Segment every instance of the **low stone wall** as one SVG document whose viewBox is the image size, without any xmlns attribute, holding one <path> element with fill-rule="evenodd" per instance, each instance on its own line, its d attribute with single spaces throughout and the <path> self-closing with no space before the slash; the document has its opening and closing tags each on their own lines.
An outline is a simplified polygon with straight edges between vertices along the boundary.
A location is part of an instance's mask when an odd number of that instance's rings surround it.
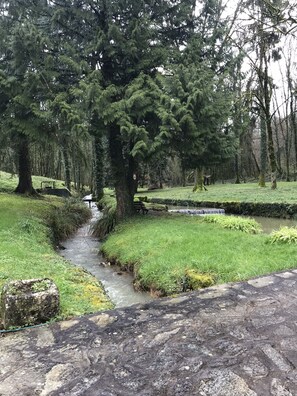
<svg viewBox="0 0 297 396">
<path fill-rule="evenodd" d="M 241 202 L 225 202 L 201 201 L 183 200 L 169 199 L 149 198 L 148 202 L 156 203 L 175 206 L 203 207 L 209 207 L 221 209 L 224 209 L 226 214 L 234 214 L 255 216 L 259 216 L 281 218 L 297 218 L 297 204 L 279 203 L 263 203 Z"/>
</svg>

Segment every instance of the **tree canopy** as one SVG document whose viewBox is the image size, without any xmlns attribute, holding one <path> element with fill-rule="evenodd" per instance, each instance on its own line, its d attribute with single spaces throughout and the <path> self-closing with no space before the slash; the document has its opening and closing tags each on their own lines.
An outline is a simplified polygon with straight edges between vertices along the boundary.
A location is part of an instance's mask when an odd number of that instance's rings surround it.
<svg viewBox="0 0 297 396">
<path fill-rule="evenodd" d="M 242 95 L 256 95 L 256 90 L 248 84 L 244 87 L 238 75 L 246 44 L 236 27 L 237 17 L 242 10 L 239 5 L 232 16 L 226 15 L 226 5 L 217 0 L 204 0 L 198 6 L 195 0 L 96 0 L 70 0 L 38 1 L 12 0 L 0 2 L 0 89 L 0 119 L 1 141 L 18 151 L 20 183 L 16 191 L 32 193 L 30 154 L 33 145 L 47 146 L 60 154 L 52 156 L 55 162 L 63 158 L 66 184 L 70 189 L 71 171 L 80 180 L 78 163 L 86 167 L 90 157 L 94 158 L 94 173 L 92 177 L 98 196 L 102 194 L 104 182 L 103 168 L 108 164 L 109 179 L 115 188 L 117 203 L 117 217 L 121 218 L 133 212 L 133 199 L 139 178 L 146 164 L 161 164 L 165 170 L 164 158 L 179 158 L 183 170 L 197 170 L 202 174 L 204 168 L 215 167 L 239 155 L 238 146 L 251 124 L 242 121 L 246 116 L 238 98 Z M 273 131 L 271 125 L 270 98 L 262 96 L 262 103 L 267 102 L 263 111 L 269 138 L 269 157 L 273 168 Z M 262 66 L 259 70 L 259 83 L 270 61 L 262 50 Z M 246 8 L 256 17 L 255 6 L 247 3 Z M 277 23 L 277 15 L 269 16 L 265 19 Z M 241 100 L 252 107 L 255 100 Z M 273 87 L 266 72 L 266 85 Z"/>
</svg>

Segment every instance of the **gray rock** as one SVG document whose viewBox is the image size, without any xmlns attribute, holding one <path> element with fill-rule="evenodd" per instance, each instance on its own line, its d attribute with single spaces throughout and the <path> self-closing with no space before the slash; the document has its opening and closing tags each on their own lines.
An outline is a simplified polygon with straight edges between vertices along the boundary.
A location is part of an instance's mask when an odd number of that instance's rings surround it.
<svg viewBox="0 0 297 396">
<path fill-rule="evenodd" d="M 30 280 L 11 281 L 4 286 L 1 295 L 1 301 L 2 323 L 4 329 L 8 329 L 14 327 L 19 327 L 27 325 L 34 325 L 46 322 L 54 317 L 58 314 L 60 302 L 59 299 L 59 293 L 57 287 L 51 279 L 32 279 Z"/>
<path fill-rule="evenodd" d="M 255 392 L 249 388 L 247 384 L 242 378 L 230 371 L 226 370 L 220 371 L 214 371 L 210 374 L 208 378 L 202 381 L 199 390 L 199 395 L 204 396 L 214 395 L 219 396 L 258 396 Z"/>
</svg>

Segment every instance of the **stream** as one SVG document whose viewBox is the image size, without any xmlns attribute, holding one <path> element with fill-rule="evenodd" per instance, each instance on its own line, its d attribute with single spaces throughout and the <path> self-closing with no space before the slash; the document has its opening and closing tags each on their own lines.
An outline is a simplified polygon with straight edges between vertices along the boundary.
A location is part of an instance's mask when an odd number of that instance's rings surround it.
<svg viewBox="0 0 297 396">
<path fill-rule="evenodd" d="M 273 218 L 264 217 L 258 216 L 246 216 L 242 215 L 241 217 L 250 217 L 254 219 L 260 224 L 262 228 L 264 233 L 269 234 L 274 230 L 278 230 L 281 227 L 285 226 L 292 227 L 297 226 L 297 220 L 293 219 Z M 192 209 L 197 210 L 202 209 L 206 210 L 210 210 L 210 208 L 194 208 L 183 206 L 168 206 L 169 210 L 173 212 L 177 210 L 187 210 Z M 239 216 L 241 215 L 237 215 L 235 216 Z"/>
<path fill-rule="evenodd" d="M 63 249 L 60 250 L 60 255 L 75 265 L 84 268 L 100 281 L 109 297 L 114 304 L 116 308 L 128 306 L 138 303 L 144 303 L 153 300 L 149 293 L 141 292 L 136 292 L 133 287 L 133 276 L 129 273 L 121 270 L 115 266 L 103 265 L 104 259 L 99 252 L 100 247 L 100 243 L 98 239 L 90 235 L 90 228 L 94 222 L 100 218 L 100 213 L 94 204 L 91 209 L 92 211 L 92 218 L 85 226 L 81 227 L 75 235 L 63 243 Z"/>
<path fill-rule="evenodd" d="M 84 268 L 100 281 L 109 297 L 114 304 L 116 308 L 128 306 L 138 303 L 143 303 L 154 300 L 150 293 L 140 292 L 136 292 L 133 287 L 133 278 L 132 274 L 121 270 L 117 267 L 104 264 L 104 259 L 99 252 L 100 246 L 99 240 L 90 234 L 90 229 L 93 223 L 99 219 L 101 214 L 94 204 L 91 209 L 92 211 L 92 218 L 85 226 L 81 227 L 75 235 L 63 243 L 63 249 L 60 250 L 60 255 L 69 261 L 74 265 Z M 297 220 L 293 220 L 261 217 L 254 217 L 261 225 L 265 233 L 269 233 L 273 230 L 277 229 L 281 226 L 297 226 Z"/>
</svg>

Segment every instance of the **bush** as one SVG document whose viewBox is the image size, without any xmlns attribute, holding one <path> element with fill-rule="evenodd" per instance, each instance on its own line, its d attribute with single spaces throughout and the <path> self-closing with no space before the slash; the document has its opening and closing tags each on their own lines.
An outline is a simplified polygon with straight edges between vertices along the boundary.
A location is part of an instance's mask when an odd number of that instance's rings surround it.
<svg viewBox="0 0 297 396">
<path fill-rule="evenodd" d="M 269 241 L 271 243 L 280 243 L 293 244 L 297 243 L 297 227 L 289 227 L 285 226 L 276 231 L 274 231 L 270 234 Z"/>
<path fill-rule="evenodd" d="M 261 232 L 261 226 L 254 219 L 248 218 L 243 218 L 234 216 L 212 215 L 208 215 L 203 217 L 203 221 L 209 223 L 214 223 L 218 224 L 224 228 L 229 229 L 240 231 L 251 234 L 257 234 Z"/>
</svg>

